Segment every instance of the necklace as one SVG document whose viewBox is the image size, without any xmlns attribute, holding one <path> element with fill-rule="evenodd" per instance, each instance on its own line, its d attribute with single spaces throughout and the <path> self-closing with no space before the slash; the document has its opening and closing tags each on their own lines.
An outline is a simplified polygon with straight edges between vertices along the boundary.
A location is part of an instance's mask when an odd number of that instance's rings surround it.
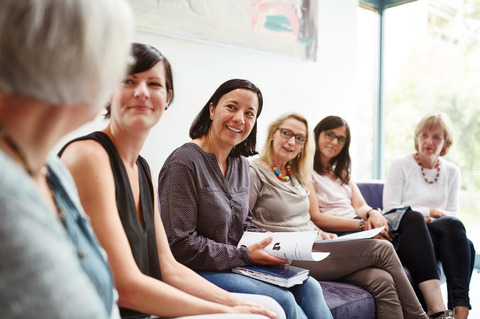
<svg viewBox="0 0 480 319">
<path fill-rule="evenodd" d="M 418 151 L 415 155 L 415 158 L 417 162 L 421 169 L 421 172 L 426 183 L 427 182 L 428 184 L 432 184 L 437 182 L 439 177 L 440 171 L 440 161 L 438 161 L 437 168 L 437 173 L 435 178 L 432 182 L 432 180 L 428 180 L 425 174 L 423 166 L 422 166 L 420 161 Z"/>
<path fill-rule="evenodd" d="M 283 176 L 273 162 L 272 161 L 271 167 L 274 173 L 280 181 L 288 181 L 290 180 L 292 175 L 291 167 L 288 163 L 285 167 L 287 172 L 286 176 Z"/>
<path fill-rule="evenodd" d="M 0 138 L 4 140 L 7 145 L 12 149 L 18 158 L 19 158 L 26 170 L 29 175 L 31 176 L 35 175 L 33 170 L 29 165 L 26 159 L 25 153 L 18 143 L 15 142 L 4 130 L 2 125 L 0 123 Z"/>
</svg>

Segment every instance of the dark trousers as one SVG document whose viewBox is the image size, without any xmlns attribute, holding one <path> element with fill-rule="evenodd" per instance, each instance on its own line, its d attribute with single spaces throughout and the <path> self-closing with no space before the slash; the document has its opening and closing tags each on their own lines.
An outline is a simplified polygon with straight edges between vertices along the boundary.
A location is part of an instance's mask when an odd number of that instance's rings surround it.
<svg viewBox="0 0 480 319">
<path fill-rule="evenodd" d="M 470 281 L 474 266 L 475 250 L 472 242 L 467 238 L 464 225 L 458 218 L 449 216 L 443 217 L 426 224 L 424 218 L 420 213 L 409 210 L 404 214 L 398 229 L 399 236 L 397 246 L 397 252 L 401 261 L 410 272 L 416 284 L 416 293 L 425 309 L 425 303 L 417 285 L 424 281 L 432 279 L 439 279 L 439 274 L 436 261 L 441 261 L 447 282 L 448 302 L 448 308 L 452 309 L 456 306 L 466 306 L 471 309 L 468 293 Z"/>
</svg>

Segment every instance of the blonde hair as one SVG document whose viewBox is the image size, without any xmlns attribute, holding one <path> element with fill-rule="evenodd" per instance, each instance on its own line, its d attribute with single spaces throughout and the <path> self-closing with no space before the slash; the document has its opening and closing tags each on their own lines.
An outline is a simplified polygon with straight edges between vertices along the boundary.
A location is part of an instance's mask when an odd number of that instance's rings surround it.
<svg viewBox="0 0 480 319">
<path fill-rule="evenodd" d="M 415 150 L 418 151 L 418 138 L 420 134 L 428 130 L 439 127 L 443 130 L 445 142 L 442 150 L 440 156 L 446 155 L 453 144 L 453 127 L 452 123 L 450 119 L 446 113 L 440 111 L 436 111 L 428 114 L 422 118 L 422 120 L 417 124 L 415 132 L 415 136 L 414 140 Z"/>
<path fill-rule="evenodd" d="M 291 118 L 299 121 L 305 124 L 306 130 L 306 137 L 307 141 L 297 157 L 290 162 L 292 173 L 295 177 L 299 179 L 302 184 L 306 186 L 311 178 L 313 163 L 313 140 L 311 137 L 308 122 L 304 117 L 296 113 L 289 113 L 280 117 L 271 123 L 268 128 L 266 141 L 260 154 L 259 160 L 263 161 L 269 164 L 272 162 L 273 154 L 273 136 L 275 132 L 281 125 L 284 121 Z"/>
</svg>

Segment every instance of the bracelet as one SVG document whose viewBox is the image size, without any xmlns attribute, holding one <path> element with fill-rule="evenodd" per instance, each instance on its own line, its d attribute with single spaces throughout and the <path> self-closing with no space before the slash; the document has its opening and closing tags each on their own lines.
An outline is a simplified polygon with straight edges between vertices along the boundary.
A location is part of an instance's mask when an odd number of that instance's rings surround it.
<svg viewBox="0 0 480 319">
<path fill-rule="evenodd" d="M 370 216 L 370 212 L 374 210 L 380 211 L 380 208 L 376 207 L 373 207 L 375 208 L 371 208 L 368 212 L 367 210 L 366 217 L 367 221 L 368 220 Z"/>
<path fill-rule="evenodd" d="M 363 231 L 365 227 L 365 221 L 366 220 L 362 219 L 360 221 L 359 227 L 359 231 Z"/>
</svg>

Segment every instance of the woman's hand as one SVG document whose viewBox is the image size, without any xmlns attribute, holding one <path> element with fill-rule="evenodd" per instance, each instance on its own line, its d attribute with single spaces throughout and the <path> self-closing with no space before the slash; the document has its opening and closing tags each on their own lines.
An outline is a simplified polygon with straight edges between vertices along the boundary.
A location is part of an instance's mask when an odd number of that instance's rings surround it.
<svg viewBox="0 0 480 319">
<path fill-rule="evenodd" d="M 325 232 L 319 229 L 319 237 L 320 235 L 323 240 L 335 239 L 334 238 L 338 237 L 337 234 Z"/>
<path fill-rule="evenodd" d="M 430 208 L 430 217 L 434 218 L 438 218 L 450 215 L 448 211 L 442 209 L 434 208 Z"/>
<path fill-rule="evenodd" d="M 249 255 L 251 259 L 255 264 L 264 265 L 287 264 L 289 263 L 289 261 L 281 258 L 276 257 L 267 253 L 264 248 L 272 242 L 273 238 L 272 237 L 268 237 L 252 245 L 248 246 Z"/>
<path fill-rule="evenodd" d="M 370 211 L 368 220 L 366 222 L 366 229 L 370 229 L 377 228 L 384 226 L 384 230 L 374 237 L 374 238 L 379 239 L 383 239 L 391 241 L 393 239 L 389 231 L 389 229 L 388 220 L 377 210 L 373 210 L 371 211 Z"/>
<path fill-rule="evenodd" d="M 237 299 L 239 300 L 238 304 L 232 307 L 233 311 L 233 313 L 241 313 L 258 314 L 266 316 L 272 319 L 276 317 L 275 313 L 269 310 L 262 305 L 247 300 Z"/>
</svg>

